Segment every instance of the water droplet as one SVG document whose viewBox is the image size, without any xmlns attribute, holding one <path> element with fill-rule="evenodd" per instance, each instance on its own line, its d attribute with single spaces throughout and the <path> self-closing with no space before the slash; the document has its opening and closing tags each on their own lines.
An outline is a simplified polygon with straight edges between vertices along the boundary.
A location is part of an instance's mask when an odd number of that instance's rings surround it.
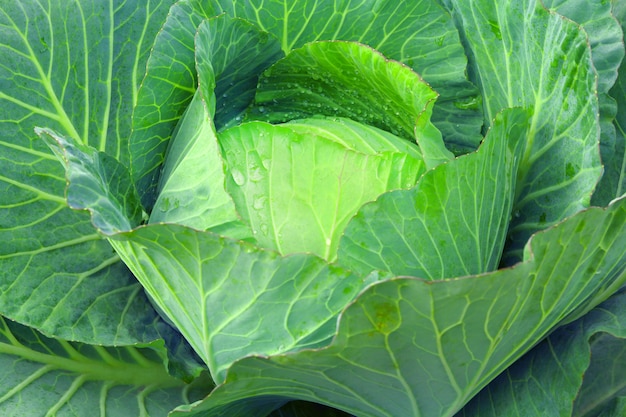
<svg viewBox="0 0 626 417">
<path fill-rule="evenodd" d="M 262 224 L 259 226 L 260 232 L 264 235 L 268 235 L 268 228 L 267 224 Z"/>
<path fill-rule="evenodd" d="M 252 182 L 259 182 L 265 178 L 264 170 L 255 163 L 251 163 L 248 168 L 249 174 L 248 176 Z"/>
<path fill-rule="evenodd" d="M 265 159 L 261 161 L 263 166 L 266 170 L 269 170 L 271 166 L 271 160 L 269 159 Z"/>
<path fill-rule="evenodd" d="M 263 195 L 258 195 L 260 196 L 256 196 L 253 202 L 253 208 L 256 210 L 263 210 L 265 206 L 267 201 L 267 197 Z"/>
<path fill-rule="evenodd" d="M 246 183 L 245 177 L 242 172 L 237 169 L 233 168 L 232 170 L 231 168 L 231 174 L 236 184 L 240 186 L 242 186 Z"/>
</svg>

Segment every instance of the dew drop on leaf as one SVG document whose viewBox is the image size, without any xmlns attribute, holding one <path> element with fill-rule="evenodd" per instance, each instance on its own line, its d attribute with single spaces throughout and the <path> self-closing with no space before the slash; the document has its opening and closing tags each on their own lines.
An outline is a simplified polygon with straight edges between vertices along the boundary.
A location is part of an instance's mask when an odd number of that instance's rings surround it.
<svg viewBox="0 0 626 417">
<path fill-rule="evenodd" d="M 253 208 L 256 210 L 263 210 L 265 206 L 267 199 L 267 197 L 263 195 L 260 195 L 256 197 L 253 202 Z"/>
<path fill-rule="evenodd" d="M 240 186 L 244 185 L 246 181 L 244 176 L 242 172 L 235 168 L 234 167 L 231 171 L 231 173 L 232 177 L 236 184 Z"/>
</svg>

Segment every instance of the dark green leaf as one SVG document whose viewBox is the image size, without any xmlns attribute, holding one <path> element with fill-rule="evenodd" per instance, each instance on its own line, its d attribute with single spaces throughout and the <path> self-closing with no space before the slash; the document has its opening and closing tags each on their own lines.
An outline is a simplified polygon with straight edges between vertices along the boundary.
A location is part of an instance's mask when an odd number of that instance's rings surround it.
<svg viewBox="0 0 626 417">
<path fill-rule="evenodd" d="M 385 0 L 348 0 L 337 2 L 320 1 L 260 0 L 246 1 L 232 0 L 227 2 L 219 1 L 228 12 L 249 19 L 281 40 L 283 50 L 287 53 L 312 41 L 331 40 L 356 41 L 374 48 L 390 58 L 404 63 L 420 74 L 441 96 L 434 108 L 433 121 L 443 133 L 446 144 L 458 151 L 474 150 L 481 140 L 480 131 L 482 124 L 481 100 L 475 87 L 466 78 L 467 59 L 450 16 L 437 0 L 417 0 L 407 1 Z"/>
<path fill-rule="evenodd" d="M 196 38 L 196 63 L 198 71 L 198 82 L 205 101 L 209 103 L 215 101 L 214 121 L 217 131 L 226 125 L 238 124 L 242 118 L 242 114 L 254 98 L 259 76 L 264 70 L 284 55 L 276 38 L 245 21 L 224 16 L 208 19 L 199 26 Z"/>
<path fill-rule="evenodd" d="M 140 194 L 143 205 L 150 211 L 156 198 L 159 171 L 163 162 L 170 137 L 179 119 L 195 93 L 197 81 L 194 54 L 194 40 L 198 27 L 203 20 L 221 13 L 221 9 L 200 0 L 180 0 L 171 8 L 166 20 L 156 38 L 148 60 L 145 75 L 137 95 L 135 107 L 132 114 L 132 132 L 129 143 L 133 179 Z"/>
<path fill-rule="evenodd" d="M 206 381 L 199 381 L 193 386 L 187 386 L 181 381 L 170 376 L 163 365 L 164 350 L 161 342 L 155 342 L 148 346 L 116 348 L 107 348 L 67 342 L 48 338 L 26 327 L 15 324 L 0 317 L 0 364 L 3 370 L 0 380 L 0 414 L 7 417 L 38 416 L 79 417 L 95 415 L 104 416 L 133 416 L 150 417 L 167 416 L 169 411 L 178 405 L 200 399 L 211 387 Z"/>
<path fill-rule="evenodd" d="M 615 116 L 615 120 L 607 120 L 613 124 L 615 136 L 603 138 L 601 150 L 604 167 L 604 175 L 594 196 L 593 204 L 603 204 L 626 193 L 626 61 L 623 60 L 615 84 L 609 92 L 610 97 L 604 100 L 605 105 L 611 105 L 611 109 L 601 110 L 601 114 L 608 116 Z M 621 24 L 622 31 L 626 31 L 626 7 L 623 2 L 612 1 L 614 15 Z M 610 130 L 603 125 L 603 134 Z M 610 98 L 614 99 L 613 103 Z M 616 114 L 612 114 L 613 110 Z"/>
<path fill-rule="evenodd" d="M 595 416 L 618 416 L 623 415 L 610 410 L 617 410 L 626 385 L 626 292 L 621 291 L 580 319 L 556 331 L 497 378 L 463 409 L 459 416 L 471 417 L 564 416 L 586 417 Z"/>
<path fill-rule="evenodd" d="M 0 313 L 10 318 L 67 339 L 106 344 L 121 344 L 152 341 L 159 337 L 154 328 L 159 319 L 146 299 L 141 288 L 106 242 L 96 233 L 87 214 L 68 209 L 64 196 L 66 181 L 62 167 L 45 143 L 34 132 L 35 126 L 48 127 L 83 144 L 88 144 L 122 161 L 128 162 L 126 141 L 130 133 L 130 116 L 152 40 L 167 13 L 168 1 L 123 2 L 111 0 L 101 1 L 29 1 L 2 2 L 0 8 L 0 205 Z"/>
<path fill-rule="evenodd" d="M 506 253 L 507 263 L 520 259 L 522 247 L 533 233 L 555 223 L 587 206 L 601 174 L 599 151 L 599 109 L 596 90 L 596 77 L 587 36 L 579 26 L 557 14 L 549 12 L 536 0 L 479 0 L 475 1 L 453 0 L 455 12 L 459 15 L 473 58 L 474 70 L 480 82 L 486 116 L 490 118 L 504 108 L 515 106 L 528 106 L 534 109 L 518 176 L 518 187 L 509 236 L 511 241 Z"/>
</svg>

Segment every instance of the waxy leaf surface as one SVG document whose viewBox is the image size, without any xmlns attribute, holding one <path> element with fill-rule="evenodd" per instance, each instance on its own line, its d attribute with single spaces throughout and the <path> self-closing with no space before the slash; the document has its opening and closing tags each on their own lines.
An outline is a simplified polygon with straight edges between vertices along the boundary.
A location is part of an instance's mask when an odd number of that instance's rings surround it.
<svg viewBox="0 0 626 417">
<path fill-rule="evenodd" d="M 514 267 L 482 275 L 441 281 L 428 281 L 412 278 L 393 279 L 374 284 L 365 290 L 341 315 L 337 336 L 329 347 L 273 356 L 247 358 L 234 363 L 227 375 L 225 383 L 217 387 L 204 402 L 194 406 L 195 414 L 174 413 L 173 416 L 232 416 L 267 415 L 273 398 L 278 408 L 286 399 L 300 399 L 326 404 L 362 417 L 398 415 L 433 417 L 452 416 L 483 387 L 540 340 L 557 324 L 582 305 L 590 308 L 601 301 L 595 297 L 608 287 L 620 287 L 626 280 L 626 198 L 605 209 L 593 208 L 578 214 L 550 229 L 535 235 L 526 248 L 526 260 Z"/>
<path fill-rule="evenodd" d="M 304 120 L 297 124 L 272 125 L 264 122 L 252 122 L 221 132 L 220 143 L 229 171 L 226 186 L 244 220 L 249 223 L 259 246 L 287 254 L 300 252 L 313 253 L 329 261 L 336 259 L 339 240 L 347 223 L 362 205 L 388 190 L 412 187 L 426 168 L 418 150 L 414 150 L 415 157 L 395 151 L 390 147 L 364 153 L 353 150 L 329 139 L 327 130 L 308 126 Z M 378 129 L 362 126 L 360 133 L 371 136 L 385 135 Z M 349 125 L 326 119 L 325 125 L 349 131 Z M 402 145 L 402 139 L 386 135 Z"/>
<path fill-rule="evenodd" d="M 66 181 L 62 166 L 45 143 L 33 130 L 37 126 L 50 128 L 78 142 L 106 152 L 112 157 L 128 163 L 127 139 L 130 133 L 130 116 L 151 43 L 171 3 L 166 1 L 149 1 L 142 4 L 109 0 L 98 2 L 83 0 L 70 2 L 55 0 L 49 1 L 2 2 L 0 8 L 0 187 L 0 314 L 50 334 L 73 340 L 106 344 L 121 344 L 151 341 L 159 337 L 153 326 L 159 319 L 145 297 L 141 288 L 106 241 L 94 230 L 88 214 L 68 209 L 64 196 Z"/>
<path fill-rule="evenodd" d="M 464 408 L 458 417 L 500 417 L 552 415 L 591 416 L 620 416 L 611 410 L 619 409 L 620 398 L 625 396 L 626 373 L 624 356 L 626 352 L 626 292 L 620 291 L 580 319 L 557 330 L 508 369 L 490 384 Z"/>
</svg>

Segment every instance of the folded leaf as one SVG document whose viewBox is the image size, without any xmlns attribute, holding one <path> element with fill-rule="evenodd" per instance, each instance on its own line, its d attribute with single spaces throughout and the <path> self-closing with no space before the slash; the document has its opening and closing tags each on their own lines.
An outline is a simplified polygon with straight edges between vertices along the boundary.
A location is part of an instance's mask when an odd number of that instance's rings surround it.
<svg viewBox="0 0 626 417">
<path fill-rule="evenodd" d="M 531 113 L 518 108 L 498 113 L 491 129 L 478 151 L 438 166 L 425 174 L 412 190 L 397 190 L 382 195 L 374 202 L 363 206 L 347 226 L 339 246 L 338 263 L 363 274 L 375 269 L 388 271 L 394 274 L 420 277 L 434 280 L 482 273 L 497 269 L 505 239 L 515 192 L 515 183 L 520 156 Z"/>
<path fill-rule="evenodd" d="M 242 114 L 254 98 L 259 76 L 268 67 L 283 56 L 278 39 L 270 34 L 243 20 L 222 16 L 205 20 L 198 28 L 195 53 L 199 85 L 205 100 L 210 103 L 210 99 L 214 94 L 217 105 L 215 112 L 215 125 L 218 130 L 230 123 L 241 121 Z"/>
<path fill-rule="evenodd" d="M 373 49 L 353 42 L 314 42 L 295 50 L 267 70 L 260 79 L 254 104 L 248 117 L 254 120 L 262 120 L 275 123 L 319 115 L 346 117 L 387 131 L 410 140 L 423 141 L 440 150 L 434 155 L 446 154 L 450 158 L 450 153 L 446 151 L 439 131 L 431 126 L 429 118 L 437 93 L 414 72 L 405 66 L 389 60 Z M 430 160 L 428 147 L 421 147 L 426 160 Z"/>
<path fill-rule="evenodd" d="M 214 379 L 219 382 L 223 381 L 226 371 L 235 360 L 248 355 L 281 353 L 327 343 L 334 333 L 337 313 L 364 287 L 364 279 L 350 272 L 328 264 L 316 256 L 300 254 L 286 257 L 207 232 L 202 232 L 176 225 L 158 224 L 136 229 L 131 232 L 112 236 L 111 243 L 142 284 L 153 301 L 185 337 L 208 366 Z"/>
<path fill-rule="evenodd" d="M 368 45 L 390 58 L 404 63 L 420 74 L 441 96 L 435 105 L 433 121 L 442 132 L 447 145 L 459 152 L 474 150 L 481 140 L 480 130 L 483 122 L 482 117 L 481 99 L 475 86 L 466 79 L 467 59 L 457 31 L 448 12 L 443 8 L 438 0 L 414 0 L 409 2 L 390 0 L 364 2 L 360 0 L 352 0 L 332 3 L 283 0 L 261 1 L 230 0 L 219 2 L 227 12 L 252 21 L 281 40 L 285 54 L 312 41 L 336 40 L 353 41 Z"/>
<path fill-rule="evenodd" d="M 626 281 L 626 201 L 622 198 L 606 209 L 589 209 L 533 237 L 526 248 L 527 259 L 514 267 L 482 275 L 443 281 L 428 281 L 412 278 L 387 280 L 370 286 L 342 313 L 336 338 L 329 347 L 267 357 L 253 357 L 240 360 L 229 369 L 225 383 L 217 387 L 204 401 L 193 406 L 194 413 L 173 413 L 173 416 L 263 416 L 268 414 L 272 398 L 279 407 L 286 399 L 300 399 L 325 404 L 361 417 L 384 416 L 412 416 L 439 417 L 452 416 L 483 387 L 540 340 L 579 305 L 597 303 L 593 295 L 607 285 L 622 286 Z"/>
<path fill-rule="evenodd" d="M 166 222 L 180 224 L 202 230 L 219 228 L 221 232 L 237 238 L 245 238 L 253 236 L 249 227 L 243 224 L 232 199 L 225 189 L 225 179 L 224 166 L 217 142 L 215 130 L 206 103 L 198 91 L 187 109 L 169 145 L 168 155 L 161 174 L 159 194 L 150 217 L 150 223 Z"/>
<path fill-rule="evenodd" d="M 400 2 L 389 0 L 363 3 L 359 0 L 334 3 L 328 8 L 324 3 L 280 0 L 250 2 L 241 0 L 180 0 L 173 6 L 162 30 L 157 37 L 147 67 L 147 74 L 137 97 L 137 106 L 133 113 L 133 131 L 130 143 L 134 179 L 141 193 L 144 206 L 150 210 L 155 199 L 159 169 L 164 160 L 168 139 L 182 113 L 185 106 L 191 99 L 197 87 L 193 52 L 195 31 L 203 20 L 223 13 L 247 20 L 281 41 L 282 50 L 286 53 L 309 42 L 320 40 L 340 40 L 355 41 L 374 47 L 390 58 L 401 61 L 421 74 L 442 96 L 436 105 L 433 117 L 435 123 L 443 132 L 447 144 L 460 153 L 475 149 L 481 138 L 482 114 L 481 101 L 476 88 L 466 77 L 467 58 L 449 14 L 437 0 L 423 0 L 408 2 Z M 168 97 L 165 102 L 158 101 L 157 97 Z M 228 99 L 223 104 L 228 107 Z"/>
<path fill-rule="evenodd" d="M 123 231 L 127 231 L 139 225 L 142 220 L 142 210 L 138 195 L 131 181 L 129 172 L 121 163 L 107 154 L 82 145 L 71 139 L 48 129 L 37 128 L 36 131 L 58 156 L 60 161 L 65 165 L 68 184 L 66 192 L 68 204 L 72 209 L 87 210 L 91 212 L 93 225 L 102 233 L 107 234 Z"/>
<path fill-rule="evenodd" d="M 194 41 L 198 27 L 203 20 L 221 14 L 221 9 L 200 0 L 180 0 L 173 5 L 158 35 L 150 40 L 154 43 L 147 61 L 145 76 L 137 93 L 135 106 L 132 113 L 132 133 L 129 140 L 129 146 L 133 180 L 140 194 L 142 203 L 147 210 L 151 212 L 156 196 L 160 168 L 164 159 L 170 137 L 178 121 L 197 89 L 197 80 L 194 55 Z M 167 100 L 158 98 L 167 96 Z"/>
<path fill-rule="evenodd" d="M 615 120 L 611 120 L 614 126 L 615 132 L 614 142 L 603 140 L 601 151 L 602 151 L 602 159 L 604 166 L 604 175 L 594 195 L 593 203 L 602 205 L 626 193 L 626 61 L 623 60 L 619 69 L 618 77 L 614 85 L 609 92 L 610 97 L 614 98 L 616 109 Z M 612 5 L 614 15 L 621 24 L 622 31 L 626 31 L 626 6 L 620 2 L 614 2 Z M 603 125 L 603 132 L 607 129 Z M 609 112 L 604 111 L 605 114 Z"/>
</svg>

